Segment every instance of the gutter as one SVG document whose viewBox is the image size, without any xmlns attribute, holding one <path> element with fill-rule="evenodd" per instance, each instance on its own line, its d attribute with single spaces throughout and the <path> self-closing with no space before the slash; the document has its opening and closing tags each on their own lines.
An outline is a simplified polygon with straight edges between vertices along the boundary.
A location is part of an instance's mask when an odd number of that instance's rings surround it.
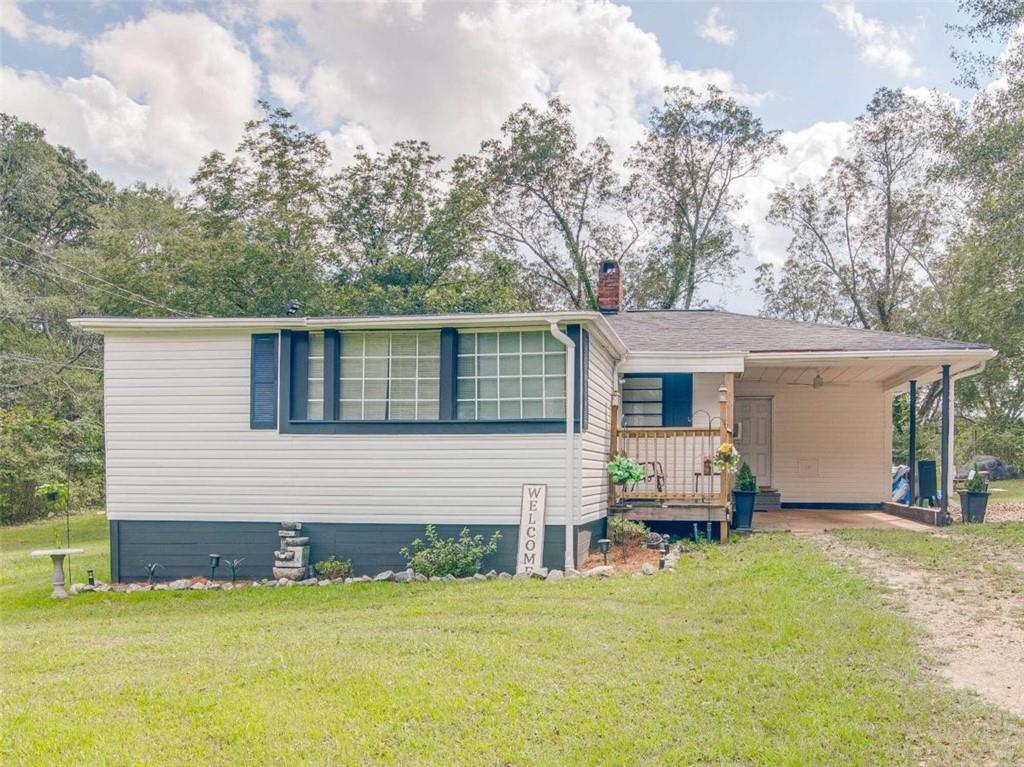
<svg viewBox="0 0 1024 767">
<path fill-rule="evenodd" d="M 565 553 L 564 564 L 565 570 L 575 569 L 574 534 L 575 506 L 575 477 L 574 466 L 575 450 L 574 419 L 576 406 L 575 399 L 575 342 L 559 328 L 556 321 L 551 320 L 549 327 L 551 335 L 565 346 L 566 354 L 566 423 L 565 446 L 565 485 L 566 491 L 565 530 Z"/>
</svg>

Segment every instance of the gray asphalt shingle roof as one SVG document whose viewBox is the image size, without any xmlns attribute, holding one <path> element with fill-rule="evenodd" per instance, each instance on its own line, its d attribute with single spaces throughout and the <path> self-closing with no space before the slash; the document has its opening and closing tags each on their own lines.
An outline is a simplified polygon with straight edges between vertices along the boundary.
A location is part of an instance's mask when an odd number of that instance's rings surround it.
<svg viewBox="0 0 1024 767">
<path fill-rule="evenodd" d="M 626 311 L 606 317 L 631 352 L 679 351 L 684 352 L 723 351 L 757 352 L 950 350 L 955 349 L 989 349 L 986 345 L 885 332 L 759 317 L 714 310 Z"/>
</svg>

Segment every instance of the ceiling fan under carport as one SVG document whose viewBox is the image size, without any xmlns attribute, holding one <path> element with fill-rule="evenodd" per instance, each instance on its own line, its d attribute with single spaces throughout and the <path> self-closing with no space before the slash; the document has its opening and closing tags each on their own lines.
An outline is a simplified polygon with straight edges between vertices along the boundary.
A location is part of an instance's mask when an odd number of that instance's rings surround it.
<svg viewBox="0 0 1024 767">
<path fill-rule="evenodd" d="M 825 381 L 820 374 L 820 371 L 815 370 L 815 375 L 811 382 L 807 383 L 791 382 L 787 382 L 787 385 L 794 386 L 809 387 L 815 389 L 820 389 L 826 387 L 846 387 L 846 384 Z"/>
</svg>

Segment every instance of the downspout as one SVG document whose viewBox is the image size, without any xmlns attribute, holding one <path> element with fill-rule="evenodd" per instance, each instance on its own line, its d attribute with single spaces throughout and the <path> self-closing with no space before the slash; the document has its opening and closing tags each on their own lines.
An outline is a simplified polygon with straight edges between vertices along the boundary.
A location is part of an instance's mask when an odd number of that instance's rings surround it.
<svg viewBox="0 0 1024 767">
<path fill-rule="evenodd" d="M 574 483 L 575 477 L 574 420 L 576 407 L 575 398 L 575 342 L 559 328 L 556 321 L 551 320 L 550 325 L 551 335 L 566 347 L 566 384 L 565 479 L 566 506 L 565 519 L 565 570 L 575 569 L 574 535 L 575 501 Z"/>
</svg>

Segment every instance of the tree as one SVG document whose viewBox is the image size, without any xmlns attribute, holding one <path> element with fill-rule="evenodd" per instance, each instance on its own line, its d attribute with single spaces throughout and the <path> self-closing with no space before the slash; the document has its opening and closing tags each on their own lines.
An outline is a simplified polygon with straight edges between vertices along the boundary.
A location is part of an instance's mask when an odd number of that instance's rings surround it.
<svg viewBox="0 0 1024 767">
<path fill-rule="evenodd" d="M 531 105 L 524 105 L 508 117 L 501 130 L 502 138 L 483 142 L 479 161 L 464 157 L 460 163 L 462 180 L 488 192 L 490 200 L 488 231 L 509 256 L 526 257 L 527 267 L 549 291 L 554 303 L 597 310 L 597 299 L 593 276 L 600 259 L 626 256 L 639 235 L 633 226 L 624 225 L 618 185 L 609 144 L 601 138 L 580 149 L 567 105 L 553 97 L 544 112 Z"/>
<path fill-rule="evenodd" d="M 837 298 L 822 319 L 874 329 L 899 330 L 906 324 L 910 299 L 916 294 L 921 278 L 933 285 L 932 262 L 943 240 L 945 200 L 942 187 L 929 174 L 936 161 L 937 144 L 934 127 L 938 114 L 949 110 L 938 103 L 930 105 L 904 93 L 883 88 L 876 92 L 865 113 L 854 122 L 850 157 L 836 157 L 823 179 L 799 188 L 791 184 L 773 194 L 768 221 L 788 227 L 793 233 L 782 275 L 782 287 L 763 274 L 760 282 L 768 309 L 782 316 L 798 316 L 802 306 L 816 303 L 806 292 L 826 289 Z"/>
<path fill-rule="evenodd" d="M 228 243 L 234 252 L 230 265 L 243 268 L 229 277 L 230 287 L 236 289 L 255 314 L 276 314 L 289 299 L 298 299 L 309 314 L 326 310 L 322 288 L 325 265 L 332 260 L 327 211 L 332 182 L 327 170 L 331 154 L 322 140 L 291 122 L 291 113 L 261 101 L 264 117 L 249 122 L 233 159 L 215 151 L 206 157 L 192 178 L 193 189 L 188 205 L 201 215 L 206 236 Z"/>
<path fill-rule="evenodd" d="M 720 284 L 733 276 L 738 249 L 730 216 L 743 202 L 734 189 L 736 181 L 756 172 L 769 157 L 784 153 L 777 131 L 766 131 L 758 118 L 719 89 L 710 85 L 703 94 L 689 88 L 667 88 L 664 106 L 653 109 L 646 135 L 635 147 L 627 165 L 631 170 L 630 193 L 649 238 L 647 265 L 635 289 L 641 305 L 667 309 L 679 306 L 690 309 L 700 286 L 707 283 Z"/>
<path fill-rule="evenodd" d="M 469 311 L 508 311 L 522 308 L 523 300 L 510 274 L 515 264 L 488 250 L 485 232 L 487 198 L 477 186 L 459 182 L 443 169 L 441 156 L 432 153 L 427 142 L 408 141 L 395 144 L 388 152 L 371 156 L 362 151 L 338 176 L 330 217 L 337 249 L 334 281 L 339 287 L 338 305 L 354 314 L 394 314 Z"/>
<path fill-rule="evenodd" d="M 967 204 L 936 267 L 937 287 L 921 295 L 920 325 L 927 332 L 991 344 L 1000 353 L 981 374 L 966 379 L 956 387 L 961 413 L 971 420 L 977 451 L 999 455 L 1020 468 L 1024 467 L 1024 227 L 1020 226 L 1024 218 L 1024 39 L 1015 31 L 1024 19 L 1024 4 L 1010 0 L 964 0 L 960 7 L 972 16 L 971 23 L 959 28 L 971 40 L 998 39 L 1008 44 L 1003 55 L 996 60 L 960 51 L 972 78 L 986 70 L 998 80 L 975 95 L 968 109 L 947 122 L 943 135 L 944 154 L 941 169 L 944 179 L 954 184 Z"/>
</svg>

